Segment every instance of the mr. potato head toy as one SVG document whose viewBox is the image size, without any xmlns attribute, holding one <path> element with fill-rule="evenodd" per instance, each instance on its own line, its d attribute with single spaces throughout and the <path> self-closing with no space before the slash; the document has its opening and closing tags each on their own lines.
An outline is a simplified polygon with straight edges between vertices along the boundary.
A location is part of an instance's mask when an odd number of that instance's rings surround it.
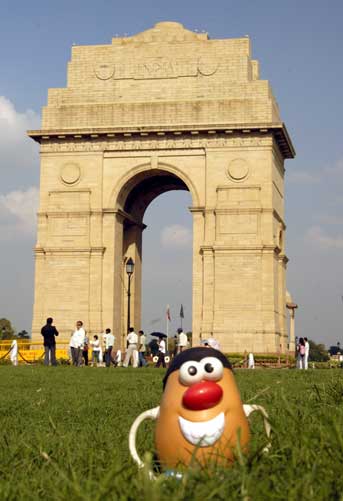
<svg viewBox="0 0 343 501">
<path fill-rule="evenodd" d="M 192 461 L 203 466 L 211 462 L 218 464 L 229 464 L 234 461 L 238 440 L 241 451 L 246 452 L 250 437 L 249 424 L 247 418 L 253 411 L 260 411 L 263 415 L 266 434 L 270 436 L 270 427 L 267 414 L 262 407 L 255 405 L 243 405 L 235 381 L 230 362 L 220 351 L 207 347 L 195 347 L 184 351 L 174 358 L 163 380 L 163 393 L 160 406 L 142 413 L 135 421 L 130 429 L 129 444 L 131 455 L 140 467 L 144 466 L 137 453 L 135 443 L 137 429 L 144 419 L 156 419 L 155 440 L 156 452 L 163 469 L 172 469 L 181 465 L 189 465 Z"/>
</svg>

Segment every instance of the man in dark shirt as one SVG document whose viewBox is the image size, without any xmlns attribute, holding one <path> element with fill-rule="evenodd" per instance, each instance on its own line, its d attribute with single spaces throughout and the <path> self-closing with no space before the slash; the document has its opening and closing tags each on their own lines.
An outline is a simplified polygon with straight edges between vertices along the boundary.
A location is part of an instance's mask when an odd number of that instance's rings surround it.
<svg viewBox="0 0 343 501">
<path fill-rule="evenodd" d="M 52 325 L 53 319 L 49 317 L 46 322 L 46 325 L 41 329 L 41 333 L 44 338 L 44 345 L 45 353 L 44 364 L 49 366 L 49 360 L 51 361 L 51 365 L 57 366 L 56 359 L 56 345 L 55 336 L 58 336 L 58 332 L 55 326 Z"/>
</svg>

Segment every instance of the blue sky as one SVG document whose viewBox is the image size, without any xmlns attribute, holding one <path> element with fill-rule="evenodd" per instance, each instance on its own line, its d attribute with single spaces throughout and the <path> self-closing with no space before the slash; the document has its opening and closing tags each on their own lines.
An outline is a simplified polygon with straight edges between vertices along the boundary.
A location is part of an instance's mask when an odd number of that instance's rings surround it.
<svg viewBox="0 0 343 501">
<path fill-rule="evenodd" d="M 39 127 L 40 111 L 46 100 L 48 87 L 65 87 L 66 69 L 72 44 L 110 44 L 112 36 L 136 33 L 152 27 L 157 21 L 170 20 L 181 22 L 189 29 L 207 30 L 212 38 L 231 38 L 249 35 L 252 41 L 253 56 L 260 61 L 262 79 L 269 79 L 297 151 L 297 159 L 286 162 L 286 192 L 287 252 L 289 258 L 288 287 L 299 306 L 296 320 L 298 333 L 330 344 L 342 339 L 343 303 L 343 273 L 341 263 L 343 248 L 343 195 L 342 96 L 342 26 L 343 3 L 339 1 L 248 1 L 142 1 L 86 0 L 50 2 L 37 0 L 31 2 L 2 0 L 0 7 L 0 165 L 1 178 L 0 199 L 0 240 L 2 252 L 1 269 L 0 315 L 9 317 L 18 329 L 30 329 L 33 282 L 34 215 L 39 175 L 38 148 L 24 136 L 26 128 Z M 174 319 L 181 301 L 185 303 L 187 328 L 190 320 L 191 259 L 189 241 L 191 218 L 187 210 L 190 203 L 189 195 L 181 192 L 162 195 L 149 208 L 146 217 L 147 228 L 144 238 L 144 300 L 143 327 L 150 331 L 151 322 L 163 317 L 164 304 L 170 302 Z M 166 246 L 166 235 L 175 240 Z M 178 327 L 175 319 L 172 328 Z"/>
</svg>

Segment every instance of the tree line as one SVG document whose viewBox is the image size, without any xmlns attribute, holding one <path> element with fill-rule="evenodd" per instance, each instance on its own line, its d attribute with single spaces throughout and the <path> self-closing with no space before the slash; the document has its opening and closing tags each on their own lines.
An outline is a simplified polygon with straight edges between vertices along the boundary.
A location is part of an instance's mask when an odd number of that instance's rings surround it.
<svg viewBox="0 0 343 501">
<path fill-rule="evenodd" d="M 11 340 L 16 338 L 19 339 L 31 339 L 29 334 L 26 330 L 22 330 L 19 332 L 17 334 L 11 323 L 11 321 L 5 318 L 1 318 L 0 321 L 0 340 Z"/>
</svg>

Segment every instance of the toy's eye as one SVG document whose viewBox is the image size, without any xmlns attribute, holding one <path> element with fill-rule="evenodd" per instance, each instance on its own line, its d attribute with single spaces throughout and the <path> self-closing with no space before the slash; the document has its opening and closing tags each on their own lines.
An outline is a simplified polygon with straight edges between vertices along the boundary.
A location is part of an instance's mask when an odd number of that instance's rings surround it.
<svg viewBox="0 0 343 501">
<path fill-rule="evenodd" d="M 179 378 L 180 382 L 184 385 L 188 386 L 199 382 L 203 379 L 204 375 L 204 369 L 202 364 L 198 362 L 194 361 L 187 361 L 180 367 Z"/>
<path fill-rule="evenodd" d="M 201 360 L 201 365 L 202 363 L 204 373 L 204 377 L 206 380 L 210 380 L 217 381 L 222 378 L 223 374 L 223 366 L 222 362 L 218 359 L 214 357 L 207 357 Z"/>
</svg>

